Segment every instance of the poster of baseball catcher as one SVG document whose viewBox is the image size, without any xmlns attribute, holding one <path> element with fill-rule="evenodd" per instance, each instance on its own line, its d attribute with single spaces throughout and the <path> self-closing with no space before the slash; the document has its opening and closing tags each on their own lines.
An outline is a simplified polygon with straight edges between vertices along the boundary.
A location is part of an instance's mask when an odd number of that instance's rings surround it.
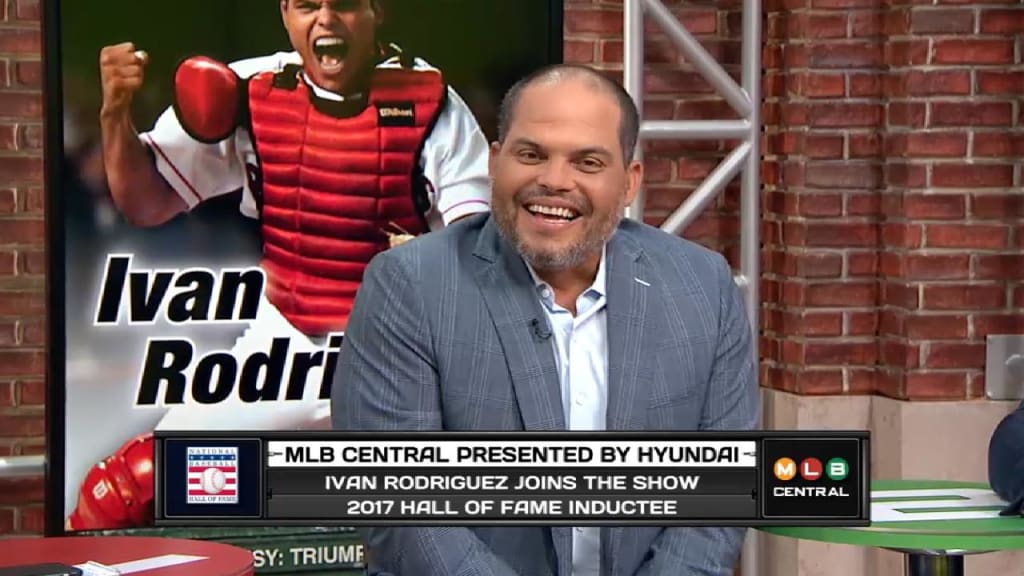
<svg viewBox="0 0 1024 576">
<path fill-rule="evenodd" d="M 71 531 L 144 527 L 152 523 L 152 430 L 292 430 L 328 428 L 333 364 L 343 340 L 347 318 L 366 265 L 379 252 L 489 208 L 487 117 L 507 86 L 502 79 L 551 61 L 545 45 L 531 55 L 520 46 L 507 53 L 516 62 L 499 64 L 500 40 L 489 51 L 437 49 L 444 63 L 431 59 L 432 47 L 460 41 L 460 9 L 478 22 L 482 13 L 509 30 L 546 27 L 547 9 L 489 8 L 463 0 L 428 7 L 404 0 L 187 0 L 171 6 L 114 0 L 103 5 L 111 18 L 90 35 L 91 67 L 64 64 L 65 170 L 73 173 L 72 191 L 66 191 L 67 306 L 65 524 Z M 395 16 L 404 17 L 406 32 L 433 20 L 414 50 L 382 32 Z M 191 15 L 206 11 L 232 18 L 217 22 L 224 37 L 212 38 Z M 61 29 L 67 51 L 72 25 L 84 27 L 62 6 Z M 273 27 L 284 31 L 284 39 L 261 32 Z"/>
</svg>

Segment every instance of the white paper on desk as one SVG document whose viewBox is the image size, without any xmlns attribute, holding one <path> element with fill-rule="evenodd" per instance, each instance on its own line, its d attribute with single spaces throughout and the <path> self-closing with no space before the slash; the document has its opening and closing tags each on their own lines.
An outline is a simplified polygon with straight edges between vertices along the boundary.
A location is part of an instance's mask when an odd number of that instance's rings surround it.
<svg viewBox="0 0 1024 576">
<path fill-rule="evenodd" d="M 193 562 L 207 559 L 207 557 L 201 556 L 174 554 L 169 554 L 147 558 L 111 565 L 108 567 L 117 571 L 113 574 L 123 575 L 146 570 L 151 570 Z M 87 564 L 76 565 L 76 567 L 83 570 L 83 576 L 107 576 L 112 573 L 98 571 L 88 572 L 89 568 Z"/>
</svg>

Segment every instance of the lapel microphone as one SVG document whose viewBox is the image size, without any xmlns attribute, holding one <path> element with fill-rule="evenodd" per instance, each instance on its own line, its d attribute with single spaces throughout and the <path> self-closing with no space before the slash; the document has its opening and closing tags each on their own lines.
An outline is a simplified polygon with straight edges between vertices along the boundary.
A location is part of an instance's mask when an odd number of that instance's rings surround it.
<svg viewBox="0 0 1024 576">
<path fill-rule="evenodd" d="M 539 341 L 547 341 L 552 335 L 545 324 L 535 317 L 530 322 L 531 327 L 535 337 Z"/>
</svg>

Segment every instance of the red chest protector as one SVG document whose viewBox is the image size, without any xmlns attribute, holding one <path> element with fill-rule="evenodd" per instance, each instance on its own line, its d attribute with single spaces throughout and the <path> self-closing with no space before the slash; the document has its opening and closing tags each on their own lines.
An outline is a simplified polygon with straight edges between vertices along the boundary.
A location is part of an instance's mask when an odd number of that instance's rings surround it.
<svg viewBox="0 0 1024 576">
<path fill-rule="evenodd" d="M 267 297 L 294 326 L 308 335 L 319 336 L 344 330 L 363 272 L 373 256 L 389 247 L 387 231 L 394 231 L 394 224 L 414 235 L 427 231 L 423 209 L 415 200 L 420 151 L 445 101 L 447 90 L 440 72 L 377 68 L 372 78 L 368 99 L 360 104 L 329 102 L 313 97 L 300 72 L 290 68 L 282 72 L 257 74 L 248 80 L 248 104 L 250 128 L 259 162 L 263 267 L 268 276 Z"/>
</svg>

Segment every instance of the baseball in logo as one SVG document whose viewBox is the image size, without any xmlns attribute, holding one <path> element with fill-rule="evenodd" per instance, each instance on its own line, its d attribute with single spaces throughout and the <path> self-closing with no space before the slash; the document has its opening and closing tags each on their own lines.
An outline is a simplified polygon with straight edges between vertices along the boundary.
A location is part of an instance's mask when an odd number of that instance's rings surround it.
<svg viewBox="0 0 1024 576">
<path fill-rule="evenodd" d="M 187 447 L 187 504 L 238 504 L 238 447 Z"/>
</svg>

